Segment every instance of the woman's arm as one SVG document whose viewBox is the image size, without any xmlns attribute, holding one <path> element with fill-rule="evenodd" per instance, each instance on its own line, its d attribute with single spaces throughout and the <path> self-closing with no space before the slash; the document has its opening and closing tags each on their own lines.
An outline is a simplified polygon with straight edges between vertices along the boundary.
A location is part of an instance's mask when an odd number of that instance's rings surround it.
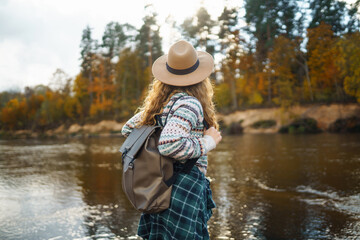
<svg viewBox="0 0 360 240">
<path fill-rule="evenodd" d="M 192 158 L 197 158 L 205 154 L 216 146 L 213 139 L 209 136 L 201 137 L 195 137 L 190 134 L 192 129 L 196 127 L 199 123 L 203 121 L 203 111 L 200 103 L 195 97 L 186 97 L 177 101 L 173 108 L 175 111 L 168 120 L 160 136 L 158 148 L 162 155 L 171 157 L 178 160 L 182 161 Z"/>
<path fill-rule="evenodd" d="M 122 128 L 121 133 L 122 135 L 126 137 L 129 136 L 129 135 L 135 127 L 141 120 L 141 113 L 143 112 L 140 112 L 136 114 L 126 122 Z"/>
</svg>

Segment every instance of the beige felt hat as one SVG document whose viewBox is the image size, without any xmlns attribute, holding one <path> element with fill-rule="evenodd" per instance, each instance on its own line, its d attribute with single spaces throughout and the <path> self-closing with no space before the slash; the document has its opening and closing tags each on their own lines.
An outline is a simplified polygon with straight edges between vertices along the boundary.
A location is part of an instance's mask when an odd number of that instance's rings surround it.
<svg viewBox="0 0 360 240">
<path fill-rule="evenodd" d="M 192 45 L 186 41 L 182 40 L 177 42 L 171 46 L 168 53 L 158 58 L 153 64 L 152 68 L 152 72 L 155 78 L 164 83 L 169 85 L 178 86 L 187 86 L 195 84 L 200 82 L 207 78 L 212 72 L 214 67 L 214 59 L 209 53 L 201 51 L 196 51 Z"/>
</svg>

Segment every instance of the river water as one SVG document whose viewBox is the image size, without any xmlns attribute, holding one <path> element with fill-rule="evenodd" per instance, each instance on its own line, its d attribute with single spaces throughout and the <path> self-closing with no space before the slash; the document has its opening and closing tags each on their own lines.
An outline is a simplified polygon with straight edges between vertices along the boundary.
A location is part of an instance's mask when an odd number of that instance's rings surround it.
<svg viewBox="0 0 360 240">
<path fill-rule="evenodd" d="M 309 135 L 255 135 L 245 134 L 237 136 L 226 136 L 216 149 L 209 154 L 209 166 L 208 175 L 211 179 L 213 194 L 217 207 L 209 223 L 209 231 L 212 239 L 360 239 L 360 134 L 338 135 L 327 134 Z M 0 239 L 136 239 L 137 222 L 140 214 L 131 208 L 121 189 L 121 169 L 119 148 L 124 139 L 120 138 L 94 138 L 88 139 L 54 140 L 0 140 Z"/>
</svg>

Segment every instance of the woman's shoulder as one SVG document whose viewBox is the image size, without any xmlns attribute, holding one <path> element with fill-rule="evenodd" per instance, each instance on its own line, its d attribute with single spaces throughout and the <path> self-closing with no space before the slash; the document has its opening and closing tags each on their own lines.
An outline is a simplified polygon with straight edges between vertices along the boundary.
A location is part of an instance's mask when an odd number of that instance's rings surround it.
<svg viewBox="0 0 360 240">
<path fill-rule="evenodd" d="M 171 99 L 168 104 L 173 104 L 172 111 L 172 113 L 175 112 L 193 113 L 198 118 L 202 119 L 203 117 L 203 109 L 201 104 L 199 100 L 195 97 L 188 95 L 187 93 L 181 92 L 182 93 L 177 93 L 172 96 Z"/>
</svg>

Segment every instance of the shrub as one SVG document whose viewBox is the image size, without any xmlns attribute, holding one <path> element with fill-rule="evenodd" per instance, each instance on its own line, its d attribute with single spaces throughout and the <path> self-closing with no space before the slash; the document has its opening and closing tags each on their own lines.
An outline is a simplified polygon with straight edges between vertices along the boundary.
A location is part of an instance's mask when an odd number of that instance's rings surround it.
<svg viewBox="0 0 360 240">
<path fill-rule="evenodd" d="M 276 126 L 276 121 L 274 120 L 262 120 L 258 121 L 252 124 L 251 127 L 257 129 L 261 128 L 265 129 L 270 128 L 274 126 Z"/>
<path fill-rule="evenodd" d="M 285 126 L 283 126 L 279 129 L 279 133 L 301 134 L 304 133 L 318 133 L 322 131 L 317 127 L 317 122 L 315 119 L 309 118 L 302 118 L 296 120 L 290 124 Z"/>
<path fill-rule="evenodd" d="M 359 118 L 355 116 L 351 117 L 342 119 L 338 119 L 333 123 L 329 126 L 328 131 L 336 133 L 359 133 L 360 131 L 360 118 Z"/>
</svg>

